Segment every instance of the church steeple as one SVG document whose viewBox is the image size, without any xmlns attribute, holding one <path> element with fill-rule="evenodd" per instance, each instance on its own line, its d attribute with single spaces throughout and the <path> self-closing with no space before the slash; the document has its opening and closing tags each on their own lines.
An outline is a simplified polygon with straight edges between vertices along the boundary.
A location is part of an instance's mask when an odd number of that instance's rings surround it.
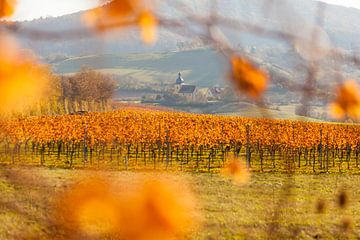
<svg viewBox="0 0 360 240">
<path fill-rule="evenodd" d="M 183 80 L 182 76 L 180 72 L 178 74 L 178 78 L 176 80 L 176 85 L 180 85 L 184 84 L 184 78 Z"/>
</svg>

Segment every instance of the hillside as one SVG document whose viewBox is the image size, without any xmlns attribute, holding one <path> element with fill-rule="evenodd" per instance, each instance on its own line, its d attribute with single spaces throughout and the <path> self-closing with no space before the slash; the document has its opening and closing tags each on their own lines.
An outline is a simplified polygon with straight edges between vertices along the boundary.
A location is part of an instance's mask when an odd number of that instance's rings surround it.
<svg viewBox="0 0 360 240">
<path fill-rule="evenodd" d="M 181 72 L 187 84 L 193 84 L 202 87 L 227 86 L 230 84 L 227 80 L 228 68 L 225 59 L 215 51 L 208 49 L 199 49 L 195 50 L 164 53 L 141 53 L 105 54 L 68 58 L 52 62 L 53 70 L 59 74 L 71 74 L 77 72 L 83 67 L 90 67 L 107 74 L 111 74 L 122 86 L 135 85 L 144 89 L 158 87 L 162 88 L 163 84 L 173 84 L 177 76 L 177 72 Z M 301 80 L 301 76 L 284 65 L 281 61 L 276 62 L 271 59 L 271 54 L 268 58 L 265 54 L 263 58 L 252 56 L 252 59 L 269 72 L 271 76 L 271 84 L 266 95 L 266 99 L 272 103 L 296 101 L 300 100 L 300 95 L 296 93 L 289 93 L 286 89 L 287 86 L 291 86 L 294 81 Z"/>
<path fill-rule="evenodd" d="M 189 84 L 195 84 L 201 86 L 213 86 L 219 84 L 224 85 L 223 78 L 224 67 L 223 60 L 216 52 L 208 50 L 195 50 L 193 51 L 164 53 L 124 54 L 107 54 L 70 58 L 59 62 L 53 63 L 54 70 L 58 73 L 65 74 L 71 73 L 79 71 L 82 66 L 86 66 L 108 73 L 124 77 L 130 77 L 139 81 L 146 82 L 150 82 L 161 81 L 169 83 L 174 81 L 179 71 L 182 72 Z"/>
<path fill-rule="evenodd" d="M 160 29 L 159 40 L 154 47 L 144 47 L 139 40 L 137 30 L 114 32 L 102 37 L 95 36 L 87 38 L 80 38 L 76 37 L 57 40 L 32 40 L 18 36 L 24 46 L 33 49 L 38 54 L 44 57 L 51 55 L 67 55 L 72 56 L 129 52 L 163 52 L 176 50 L 179 42 L 199 40 L 199 34 L 192 33 L 189 39 L 182 36 L 185 30 L 175 29 Z M 246 22 L 250 22 L 269 29 L 277 29 L 308 37 L 316 20 L 317 2 L 309 0 L 293 1 L 282 1 L 269 8 L 266 0 L 222 0 L 218 7 L 219 15 L 228 17 Z M 337 6 L 327 5 L 325 10 L 324 33 L 324 39 L 329 39 L 333 46 L 349 50 L 360 46 L 360 26 L 356 23 L 360 22 L 360 10 Z M 65 31 L 86 28 L 81 20 L 82 12 L 60 17 L 40 19 L 21 23 L 20 29 L 37 29 L 55 31 Z M 240 45 L 245 48 L 253 46 L 260 48 L 276 47 L 287 48 L 285 43 L 244 33 L 235 32 L 223 27 L 224 32 L 234 45 Z M 158 9 L 158 15 L 173 19 L 183 19 L 183 11 L 172 2 L 160 1 Z M 209 0 L 197 1 L 184 0 L 180 1 L 188 7 L 187 11 L 197 16 L 207 16 L 209 11 Z M 190 24 L 187 30 L 194 30 Z"/>
<path fill-rule="evenodd" d="M 160 29 L 158 42 L 152 47 L 146 47 L 140 42 L 138 30 L 130 29 L 110 33 L 101 36 L 95 35 L 85 38 L 74 37 L 57 39 L 30 39 L 23 36 L 17 36 L 24 47 L 32 49 L 46 62 L 52 64 L 57 73 L 71 73 L 79 70 L 81 66 L 89 66 L 108 73 L 142 82 L 156 82 L 160 84 L 172 81 L 177 72 L 181 71 L 189 83 L 204 86 L 224 85 L 224 70 L 223 61 L 216 53 L 206 50 L 207 46 L 201 45 L 200 35 L 202 31 L 194 29 L 189 25 L 189 29 L 200 33 L 185 34 L 183 29 Z M 315 24 L 317 2 L 309 0 L 303 1 L 284 1 L 269 8 L 265 8 L 267 0 L 223 0 L 218 8 L 219 15 L 258 25 L 270 29 L 280 30 L 305 37 L 309 36 Z M 293 81 L 302 82 L 306 77 L 306 64 L 299 54 L 282 41 L 270 39 L 260 35 L 256 36 L 222 27 L 224 33 L 235 47 L 245 53 L 251 53 L 251 57 L 266 68 L 271 74 L 274 83 L 282 88 Z M 321 36 L 323 46 L 338 47 L 347 51 L 360 49 L 360 27 L 355 23 L 360 22 L 360 10 L 336 6 L 326 5 L 325 12 L 324 31 Z M 83 12 L 55 18 L 48 18 L 20 23 L 19 29 L 28 30 L 34 29 L 60 32 L 79 29 L 87 30 L 81 19 Z M 158 14 L 163 18 L 183 19 L 182 11 L 174 6 L 174 2 L 163 1 L 159 6 Z M 184 0 L 183 3 L 189 7 L 188 12 L 197 16 L 206 16 L 209 11 L 209 0 L 197 1 Z M 335 82 L 333 65 L 326 59 L 323 63 L 323 71 L 319 73 L 320 85 L 325 84 L 331 88 Z M 360 76 L 360 71 L 352 65 L 343 65 L 344 75 L 353 77 Z"/>
<path fill-rule="evenodd" d="M 104 73 L 110 74 L 123 83 L 127 81 L 135 82 L 140 85 L 153 85 L 170 84 L 174 83 L 178 72 L 182 72 L 187 84 L 193 84 L 202 87 L 227 86 L 230 82 L 226 81 L 228 69 L 227 64 L 224 58 L 215 51 L 207 49 L 196 50 L 164 53 L 104 54 L 70 58 L 53 62 L 52 65 L 55 72 L 61 74 L 71 74 L 78 71 L 83 67 L 90 67 Z M 284 97 L 286 86 L 291 85 L 298 77 L 295 73 L 275 63 L 272 63 L 270 59 L 263 59 L 252 56 L 253 60 L 270 72 L 272 80 L 268 97 L 274 98 Z"/>
<path fill-rule="evenodd" d="M 23 46 L 33 50 L 42 57 L 43 61 L 51 64 L 57 73 L 68 74 L 76 72 L 83 66 L 88 66 L 103 72 L 112 74 L 120 81 L 131 84 L 135 82 L 143 89 L 149 84 L 156 84 L 159 89 L 165 84 L 173 82 L 178 72 L 182 72 L 187 83 L 208 87 L 217 85 L 222 86 L 226 85 L 226 66 L 223 58 L 206 46 L 200 44 L 201 31 L 189 25 L 189 29 L 196 32 L 185 38 L 184 30 L 174 29 L 159 29 L 159 41 L 151 48 L 143 46 L 136 30 L 112 32 L 104 36 L 93 35 L 86 38 L 80 38 L 74 37 L 51 40 L 28 39 L 23 36 L 18 37 Z M 222 27 L 223 32 L 237 49 L 246 54 L 271 73 L 271 85 L 265 99 L 272 103 L 298 103 L 300 99 L 299 94 L 289 93 L 287 87 L 306 80 L 307 66 L 301 55 L 283 42 L 270 39 L 260 35 L 256 36 Z M 219 15 L 258 25 L 270 29 L 280 30 L 308 38 L 316 22 L 317 2 L 309 0 L 303 1 L 283 1 L 279 4 L 266 8 L 267 0 L 224 0 L 218 7 Z M 324 5 L 325 10 L 324 29 L 321 36 L 321 44 L 333 48 L 341 48 L 346 51 L 355 50 L 360 46 L 360 27 L 355 23 L 360 22 L 360 10 L 330 5 Z M 49 18 L 20 23 L 20 29 L 35 29 L 61 32 L 69 30 L 86 29 L 81 20 L 82 12 L 55 18 Z M 329 94 L 336 83 L 334 66 L 329 59 L 324 59 L 321 70 L 318 74 L 319 79 L 317 89 L 321 89 L 321 97 L 314 100 L 314 105 L 321 105 L 330 100 Z M 183 11 L 174 6 L 173 2 L 163 1 L 157 13 L 163 18 L 178 19 L 184 19 Z M 209 11 L 209 0 L 197 1 L 184 0 L 181 2 L 189 7 L 187 13 L 205 17 Z M 344 77 L 355 77 L 360 76 L 360 70 L 351 65 L 342 65 Z M 191 46 L 183 50 L 182 45 Z"/>
</svg>

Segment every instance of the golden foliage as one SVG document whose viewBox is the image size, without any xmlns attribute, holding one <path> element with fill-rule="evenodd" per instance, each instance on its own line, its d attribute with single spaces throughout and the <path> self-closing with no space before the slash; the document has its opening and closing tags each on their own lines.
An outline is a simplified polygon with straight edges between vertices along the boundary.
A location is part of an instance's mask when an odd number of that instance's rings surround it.
<svg viewBox="0 0 360 240">
<path fill-rule="evenodd" d="M 359 85 L 353 80 L 348 80 L 338 87 L 337 92 L 337 97 L 335 101 L 330 105 L 331 111 L 334 117 L 340 119 L 342 119 L 348 116 L 349 117 L 354 120 L 356 120 L 360 118 L 360 94 Z"/>
<path fill-rule="evenodd" d="M 0 136 L 1 141 L 6 139 L 12 142 L 21 142 L 30 141 L 42 144 L 50 143 L 56 141 L 61 141 L 65 144 L 81 143 L 84 139 L 85 121 L 87 125 L 87 146 L 92 147 L 96 144 L 113 144 L 114 142 L 122 144 L 134 144 L 144 142 L 151 144 L 157 144 L 159 140 L 162 144 L 166 142 L 167 131 L 173 147 L 185 147 L 189 146 L 226 147 L 238 142 L 242 143 L 247 142 L 246 125 L 251 124 L 250 130 L 251 132 L 250 141 L 260 146 L 271 146 L 275 145 L 286 147 L 312 147 L 319 144 L 319 133 L 321 128 L 328 136 L 328 146 L 341 147 L 347 144 L 354 148 L 360 144 L 359 136 L 360 132 L 360 127 L 356 125 L 342 125 L 282 120 L 258 119 L 250 119 L 238 117 L 226 117 L 155 111 L 147 111 L 142 109 L 130 108 L 122 110 L 102 113 L 90 113 L 84 116 L 72 115 L 35 117 L 16 120 L 6 120 L 0 121 L 0 125 L 5 136 Z"/>
<path fill-rule="evenodd" d="M 17 0 L 0 0 L 0 18 L 6 17 L 10 17 L 14 13 L 16 4 L 17 4 Z"/>
<path fill-rule="evenodd" d="M 245 93 L 249 96 L 255 99 L 259 99 L 262 94 L 267 88 L 269 77 L 265 72 L 256 67 L 251 63 L 247 60 L 241 57 L 234 55 L 231 59 L 231 73 L 230 78 L 233 82 L 237 88 L 239 90 Z"/>
<path fill-rule="evenodd" d="M 118 239 L 172 239 L 185 233 L 192 225 L 194 219 L 193 214 L 195 214 L 194 201 L 192 195 L 185 185 L 179 185 L 178 183 L 158 177 L 159 178 L 148 178 L 140 179 L 131 183 L 116 184 L 99 178 L 94 178 L 73 186 L 59 197 L 57 204 L 55 218 L 59 226 L 65 227 L 71 235 L 86 236 L 94 237 L 109 236 Z"/>
<path fill-rule="evenodd" d="M 222 173 L 229 177 L 233 180 L 234 184 L 241 186 L 248 183 L 250 180 L 250 173 L 246 166 L 246 165 L 242 159 L 238 158 L 232 158 L 227 164 L 225 168 L 222 171 Z"/>
<path fill-rule="evenodd" d="M 44 89 L 45 89 L 49 79 L 49 72 L 47 68 L 39 64 L 33 57 L 26 53 L 20 51 L 14 41 L 2 36 L 0 39 L 0 111 L 7 111 L 19 109 L 34 102 L 34 101 L 39 99 L 43 94 Z"/>
</svg>

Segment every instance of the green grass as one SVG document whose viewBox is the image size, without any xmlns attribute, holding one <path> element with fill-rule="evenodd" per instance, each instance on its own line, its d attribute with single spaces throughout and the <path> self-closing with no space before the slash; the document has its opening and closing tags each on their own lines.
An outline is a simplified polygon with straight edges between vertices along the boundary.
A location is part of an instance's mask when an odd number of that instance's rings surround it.
<svg viewBox="0 0 360 240">
<path fill-rule="evenodd" d="M 197 197 L 197 207 L 202 213 L 202 229 L 192 233 L 186 238 L 191 239 L 263 239 L 268 237 L 269 227 L 275 222 L 276 230 L 272 234 L 277 239 L 312 239 L 318 236 L 324 239 L 356 238 L 360 232 L 360 186 L 356 184 L 360 179 L 360 175 L 297 175 L 289 177 L 281 174 L 267 174 L 253 173 L 251 181 L 247 186 L 241 187 L 233 185 L 231 181 L 218 174 L 201 174 L 179 173 L 166 173 L 167 177 L 177 180 L 185 178 L 189 181 L 192 188 Z M 0 230 L 0 239 L 11 239 L 28 238 L 45 239 L 51 237 L 52 232 L 48 225 L 48 216 L 51 212 L 51 202 L 54 194 L 62 191 L 65 187 L 74 182 L 94 174 L 100 174 L 112 181 L 130 181 L 140 175 L 153 174 L 149 172 L 106 171 L 66 170 L 54 170 L 43 168 L 28 168 L 24 169 L 0 170 L 0 191 L 1 195 Z M 346 209 L 339 209 L 337 202 L 337 194 L 344 189 L 350 194 L 350 203 Z M 342 230 L 341 223 L 344 218 L 350 218 L 353 225 L 353 230 L 347 237 Z M 323 199 L 326 203 L 326 209 L 324 214 L 317 214 L 315 206 L 318 199 Z M 165 173 L 158 172 L 154 174 L 160 175 Z M 283 187 L 290 183 L 290 187 Z"/>
</svg>

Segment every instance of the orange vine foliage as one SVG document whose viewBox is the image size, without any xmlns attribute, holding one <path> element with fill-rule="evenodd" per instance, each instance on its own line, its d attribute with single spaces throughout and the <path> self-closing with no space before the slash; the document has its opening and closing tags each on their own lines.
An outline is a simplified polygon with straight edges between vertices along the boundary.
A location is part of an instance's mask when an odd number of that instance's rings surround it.
<svg viewBox="0 0 360 240">
<path fill-rule="evenodd" d="M 36 143 L 45 144 L 56 141 L 60 141 L 66 144 L 79 143 L 84 142 L 85 132 L 88 146 L 92 147 L 96 144 L 127 144 L 148 143 L 152 144 L 165 143 L 167 134 L 173 147 L 184 147 L 205 145 L 211 147 L 230 146 L 236 143 L 246 144 L 247 138 L 246 126 L 250 125 L 250 139 L 251 143 L 267 146 L 304 147 L 313 147 L 320 143 L 320 129 L 323 133 L 322 142 L 332 146 L 342 146 L 349 144 L 354 147 L 360 145 L 360 126 L 356 125 L 330 124 L 322 123 L 282 120 L 250 119 L 238 117 L 224 117 L 208 115 L 199 115 L 183 113 L 163 112 L 153 110 L 149 111 L 138 109 L 128 109 L 103 113 L 90 113 L 84 116 L 73 115 L 33 117 L 22 119 L 0 121 L 0 140 L 6 140 L 14 143 L 19 142 L 32 141 Z"/>
</svg>

